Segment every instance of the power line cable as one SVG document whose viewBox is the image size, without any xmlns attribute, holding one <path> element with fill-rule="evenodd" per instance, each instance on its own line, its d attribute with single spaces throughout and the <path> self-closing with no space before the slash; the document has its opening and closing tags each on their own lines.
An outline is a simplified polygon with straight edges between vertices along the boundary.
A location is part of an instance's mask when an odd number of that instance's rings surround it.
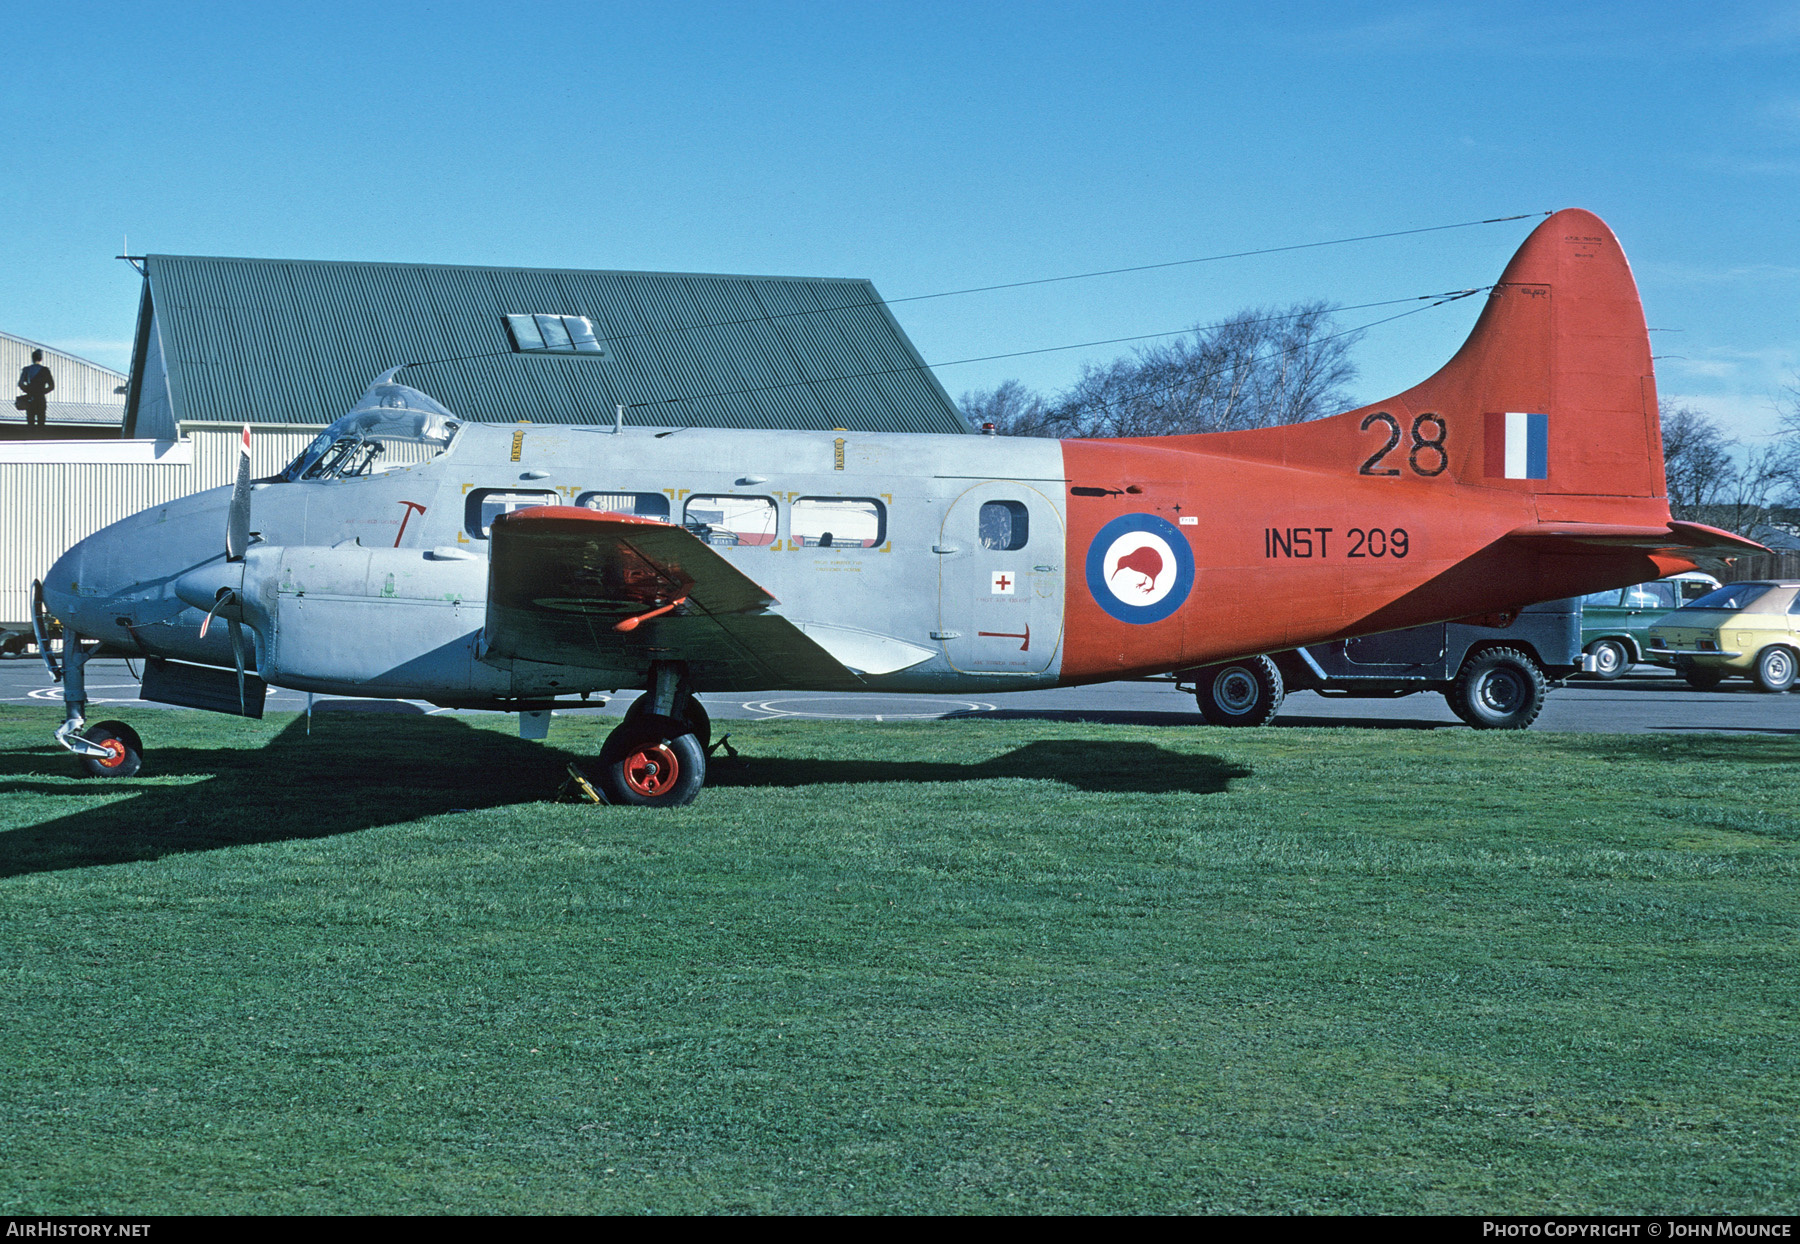
<svg viewBox="0 0 1800 1244">
<path fill-rule="evenodd" d="M 1274 247 L 1043 278 L 895 298 L 884 300 L 889 305 L 906 302 L 1009 289 L 1097 277 L 1132 273 L 1239 258 L 1251 257 L 1405 236 L 1548 216 L 1553 212 L 1534 212 L 1496 218 Z"/>
<path fill-rule="evenodd" d="M 836 313 L 913 302 L 1169 268 L 1423 234 L 1549 216 L 1553 212 L 1534 212 L 1456 223 L 1249 250 L 974 287 L 781 312 L 767 312 L 755 316 L 608 335 L 605 341 L 611 343 L 681 332 L 693 332 L 805 316 Z M 527 353 L 512 349 L 409 362 L 407 368 Z"/>
<path fill-rule="evenodd" d="M 1264 323 L 1297 318 L 1308 312 L 1219 323 L 1165 332 L 930 363 L 914 364 L 831 377 L 825 377 L 624 404 L 626 409 L 643 409 L 711 399 L 868 378 L 1072 349 L 1181 335 L 1224 327 L 1226 323 Z M 1315 340 L 1324 341 L 1358 332 L 1494 288 L 1489 286 L 1456 291 L 1360 304 L 1334 310 L 1354 310 L 1434 299 L 1427 305 Z"/>
</svg>

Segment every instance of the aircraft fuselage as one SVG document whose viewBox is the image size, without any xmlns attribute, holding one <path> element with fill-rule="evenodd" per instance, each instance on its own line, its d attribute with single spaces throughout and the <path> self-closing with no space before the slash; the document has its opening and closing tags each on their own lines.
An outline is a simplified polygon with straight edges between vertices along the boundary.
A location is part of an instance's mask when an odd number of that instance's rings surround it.
<svg viewBox="0 0 1800 1244">
<path fill-rule="evenodd" d="M 866 687 L 915 692 L 1016 689 L 1142 676 L 1374 629 L 1393 629 L 1602 587 L 1587 564 L 1580 584 L 1514 556 L 1442 594 L 1418 591 L 1536 515 L 1530 495 L 1502 489 L 1447 504 L 1449 472 L 1383 475 L 1359 471 L 1387 434 L 1379 423 L 1332 469 L 1311 469 L 1134 442 L 1061 442 L 1027 438 L 469 424 L 431 461 L 350 478 L 258 483 L 252 495 L 250 570 L 274 588 L 256 633 L 255 667 L 270 683 L 319 692 L 503 705 L 641 685 L 650 659 L 610 669 L 485 657 L 481 646 L 490 525 L 498 512 L 538 504 L 624 509 L 710 531 L 709 546 L 777 599 L 772 607 L 854 668 Z M 162 505 L 108 528 L 70 551 L 45 580 L 50 609 L 83 634 L 142 653 L 229 668 L 232 654 L 222 626 L 201 637 L 202 608 L 175 593 L 182 576 L 219 562 L 229 488 Z M 695 691 L 773 689 L 695 677 Z M 1641 569 L 1622 565 L 1613 577 L 1623 584 Z"/>
</svg>

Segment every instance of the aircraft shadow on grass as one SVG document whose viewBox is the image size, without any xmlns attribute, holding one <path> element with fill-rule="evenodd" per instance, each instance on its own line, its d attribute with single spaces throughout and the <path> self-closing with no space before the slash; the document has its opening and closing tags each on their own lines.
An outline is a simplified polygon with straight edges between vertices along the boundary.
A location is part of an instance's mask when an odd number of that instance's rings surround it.
<svg viewBox="0 0 1800 1244">
<path fill-rule="evenodd" d="M 0 753 L 0 802 L 34 797 L 52 810 L 58 802 L 108 797 L 108 801 L 0 833 L 0 877 L 143 860 L 233 846 L 334 836 L 460 809 L 471 810 L 538 801 L 556 790 L 568 759 L 537 744 L 442 717 L 343 712 L 316 724 L 310 740 L 300 717 L 266 744 L 216 748 L 157 746 L 152 736 L 141 777 L 117 780 L 54 781 L 78 772 L 77 763 L 61 749 L 36 747 Z"/>
<path fill-rule="evenodd" d="M 962 711 L 946 714 L 945 719 L 1013 720 L 1169 727 L 1204 727 L 1206 723 L 1197 713 L 1170 711 L 1080 709 L 1006 709 L 996 710 Z M 1323 727 L 1395 730 L 1428 730 L 1461 728 L 1458 723 L 1419 719 L 1364 717 L 1311 716 L 1283 713 L 1270 723 L 1270 728 Z"/>
<path fill-rule="evenodd" d="M 1149 743 L 1125 741 L 1048 740 L 1029 743 L 989 760 L 967 763 L 902 760 L 850 760 L 747 757 L 742 768 L 719 764 L 707 774 L 711 786 L 786 787 L 847 783 L 950 783 L 1011 778 L 1057 781 L 1091 793 L 1223 793 L 1232 779 L 1251 776 L 1252 769 L 1217 756 L 1179 753 Z"/>
<path fill-rule="evenodd" d="M 310 740 L 299 718 L 262 747 L 151 748 L 141 778 L 68 782 L 77 765 L 60 749 L 39 746 L 0 752 L 0 802 L 35 799 L 53 810 L 58 802 L 79 800 L 89 806 L 0 832 L 0 878 L 138 861 L 236 846 L 330 837 L 439 814 L 543 802 L 561 786 L 568 763 L 587 764 L 585 757 L 441 716 L 347 713 L 316 725 Z M 945 783 L 1000 778 L 1053 779 L 1089 792 L 1216 793 L 1251 770 L 1214 756 L 1181 754 L 1142 742 L 1039 741 L 988 760 L 967 763 L 865 760 L 847 761 L 746 757 L 742 768 L 717 761 L 715 784 L 739 787 L 796 787 L 832 783 L 885 782 Z"/>
</svg>

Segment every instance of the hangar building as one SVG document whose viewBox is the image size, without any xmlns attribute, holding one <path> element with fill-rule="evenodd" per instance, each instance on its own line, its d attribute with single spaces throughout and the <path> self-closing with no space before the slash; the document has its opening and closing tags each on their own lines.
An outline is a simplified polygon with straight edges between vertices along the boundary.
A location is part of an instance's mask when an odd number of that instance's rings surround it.
<svg viewBox="0 0 1800 1244">
<path fill-rule="evenodd" d="M 139 260 L 144 277 L 121 440 L 0 443 L 0 626 L 21 628 L 29 619 L 29 587 L 67 547 L 109 523 L 166 499 L 230 483 L 235 467 L 236 433 L 246 421 L 253 429 L 253 471 L 264 476 L 280 470 L 387 369 L 411 363 L 400 377 L 468 421 L 611 424 L 616 405 L 637 425 L 968 433 L 968 425 L 868 281 L 860 280 L 150 255 Z"/>
</svg>

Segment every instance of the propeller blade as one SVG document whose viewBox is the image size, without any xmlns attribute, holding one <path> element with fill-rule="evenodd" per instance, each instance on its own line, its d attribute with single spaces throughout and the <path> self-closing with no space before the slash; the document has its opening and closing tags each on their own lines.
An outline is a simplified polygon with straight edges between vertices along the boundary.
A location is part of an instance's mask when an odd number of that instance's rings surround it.
<svg viewBox="0 0 1800 1244">
<path fill-rule="evenodd" d="M 245 680 L 246 673 L 241 624 L 236 620 L 228 617 L 227 621 L 234 659 L 240 705 L 240 715 L 248 716 Z"/>
<path fill-rule="evenodd" d="M 250 449 L 251 441 L 249 425 L 245 423 L 242 432 L 236 478 L 229 509 L 226 536 L 226 553 L 228 561 L 242 561 L 248 548 L 251 491 L 250 478 Z"/>
<path fill-rule="evenodd" d="M 199 637 L 203 639 L 207 635 L 211 622 L 220 609 L 227 605 L 235 602 L 236 595 L 230 588 L 219 588 L 213 606 L 209 610 L 199 629 Z"/>
</svg>

